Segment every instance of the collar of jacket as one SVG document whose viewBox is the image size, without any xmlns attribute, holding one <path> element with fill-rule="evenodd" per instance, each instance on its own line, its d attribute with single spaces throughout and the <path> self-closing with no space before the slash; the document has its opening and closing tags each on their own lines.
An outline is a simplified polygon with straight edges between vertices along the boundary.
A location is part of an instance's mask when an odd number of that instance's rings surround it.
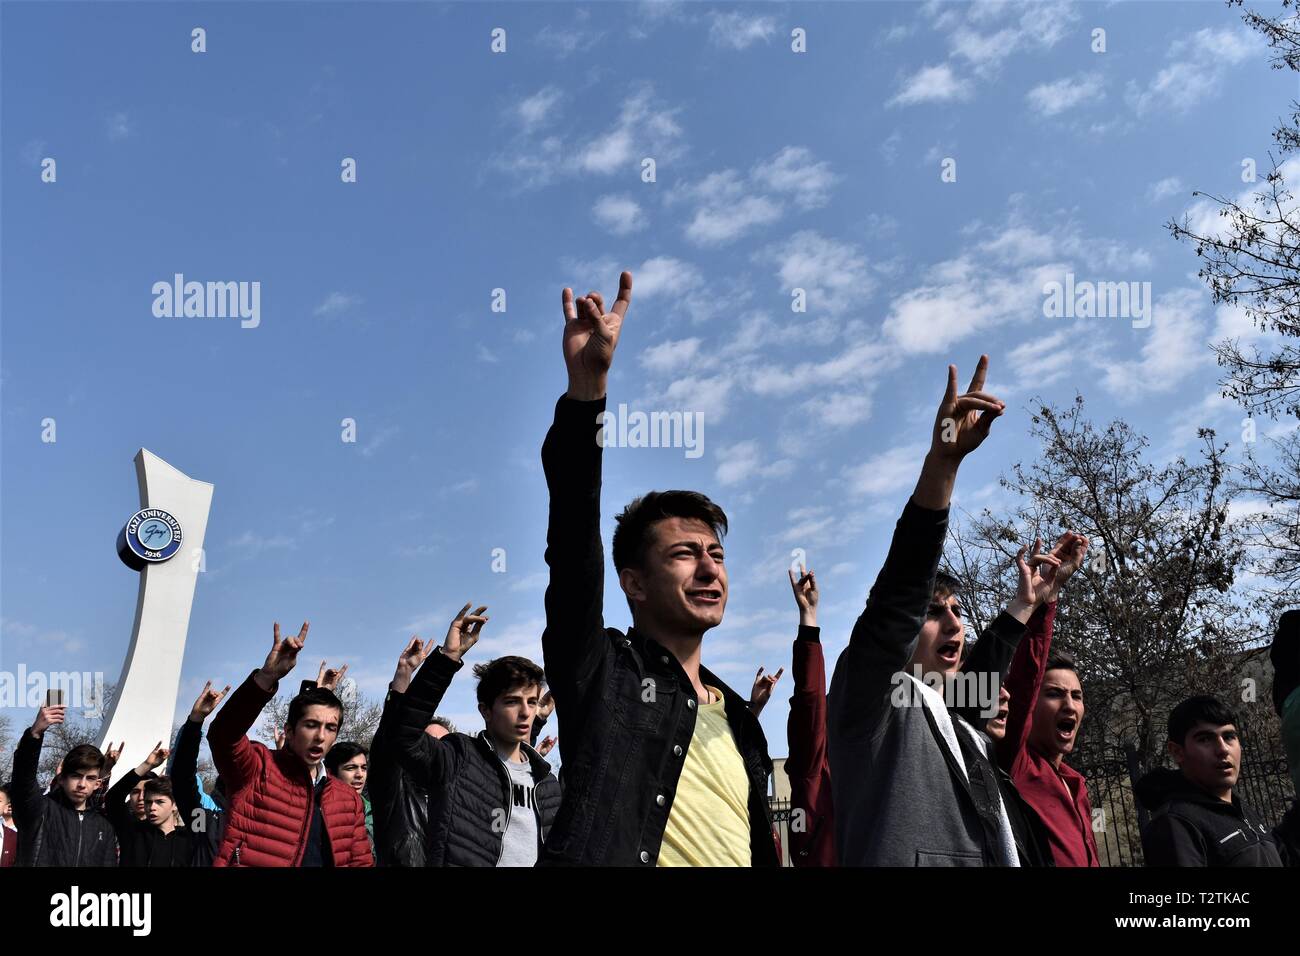
<svg viewBox="0 0 1300 956">
<path fill-rule="evenodd" d="M 520 748 L 528 759 L 535 781 L 539 782 L 546 778 L 551 772 L 551 765 L 527 743 L 521 741 Z M 500 760 L 499 754 L 486 729 L 478 732 L 473 738 L 485 755 L 495 760 Z"/>
<path fill-rule="evenodd" d="M 626 638 L 636 650 L 645 667 L 650 670 L 664 669 L 683 687 L 693 689 L 689 679 L 680 663 L 671 652 L 656 641 L 637 632 L 634 627 L 628 627 Z M 736 731 L 751 722 L 759 728 L 758 720 L 749 709 L 748 701 L 743 698 L 701 663 L 700 668 L 701 682 L 721 691 L 728 722 Z M 763 768 L 769 775 L 774 771 L 770 756 L 764 756 Z M 737 748 L 742 748 L 742 738 L 737 734 Z M 741 749 L 742 759 L 745 752 Z"/>
</svg>

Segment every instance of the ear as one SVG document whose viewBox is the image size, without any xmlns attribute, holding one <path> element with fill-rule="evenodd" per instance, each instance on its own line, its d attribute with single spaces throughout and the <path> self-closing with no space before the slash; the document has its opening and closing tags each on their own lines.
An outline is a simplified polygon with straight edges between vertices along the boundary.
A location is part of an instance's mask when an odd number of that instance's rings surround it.
<svg viewBox="0 0 1300 956">
<path fill-rule="evenodd" d="M 645 600 L 646 592 L 642 582 L 640 572 L 632 568 L 624 568 L 619 574 L 619 583 L 630 603 L 634 604 Z"/>
<path fill-rule="evenodd" d="M 1167 748 L 1168 752 L 1178 766 L 1181 768 L 1184 758 L 1183 746 L 1171 740 L 1167 744 Z"/>
<path fill-rule="evenodd" d="M 479 712 L 485 723 L 489 722 L 491 715 L 491 708 L 479 702 L 478 707 Z"/>
</svg>

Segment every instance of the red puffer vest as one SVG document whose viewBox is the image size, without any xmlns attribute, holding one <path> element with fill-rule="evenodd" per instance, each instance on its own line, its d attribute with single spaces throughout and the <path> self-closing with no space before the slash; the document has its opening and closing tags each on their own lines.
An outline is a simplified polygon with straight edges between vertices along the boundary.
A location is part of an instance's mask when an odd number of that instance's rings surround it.
<svg viewBox="0 0 1300 956">
<path fill-rule="evenodd" d="M 308 769 L 289 751 L 273 751 L 262 744 L 248 740 L 246 733 L 272 695 L 262 690 L 250 675 L 211 722 L 208 738 L 214 762 L 229 795 L 228 819 L 220 851 L 213 866 L 298 867 L 307 846 L 313 799 L 312 781 Z M 361 798 L 353 789 L 331 777 L 320 790 L 321 809 L 335 867 L 373 866 Z"/>
</svg>

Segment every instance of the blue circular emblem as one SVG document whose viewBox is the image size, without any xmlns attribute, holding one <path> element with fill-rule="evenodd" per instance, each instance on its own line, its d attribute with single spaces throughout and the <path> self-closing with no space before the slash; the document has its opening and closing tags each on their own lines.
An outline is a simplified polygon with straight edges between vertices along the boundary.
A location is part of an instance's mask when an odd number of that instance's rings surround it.
<svg viewBox="0 0 1300 956">
<path fill-rule="evenodd" d="M 141 570 L 149 564 L 165 562 L 176 554 L 183 542 L 183 533 L 179 522 L 169 513 L 159 509 L 150 508 L 141 510 L 131 517 L 118 536 L 117 548 L 120 558 L 132 569 Z"/>
</svg>

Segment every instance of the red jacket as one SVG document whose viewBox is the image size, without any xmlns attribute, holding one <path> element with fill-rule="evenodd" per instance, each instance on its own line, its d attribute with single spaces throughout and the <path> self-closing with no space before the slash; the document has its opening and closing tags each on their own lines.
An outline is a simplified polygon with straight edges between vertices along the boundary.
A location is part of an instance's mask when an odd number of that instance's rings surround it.
<svg viewBox="0 0 1300 956">
<path fill-rule="evenodd" d="M 273 751 L 245 735 L 273 694 L 262 690 L 250 676 L 231 696 L 212 722 L 207 736 L 215 765 L 225 783 L 229 801 L 228 820 L 215 866 L 291 867 L 300 865 L 307 846 L 315 790 L 308 767 L 287 750 Z M 318 792 L 334 867 L 373 866 L 361 798 L 353 789 L 334 778 L 328 778 Z"/>
<path fill-rule="evenodd" d="M 818 628 L 801 625 L 794 646 L 792 667 L 794 687 L 787 724 L 789 755 L 785 763 L 785 771 L 791 783 L 791 816 L 789 837 L 792 863 L 800 867 L 832 867 L 836 865 L 831 782 L 827 748 L 827 712 L 825 666 Z"/>
<path fill-rule="evenodd" d="M 1057 767 L 1028 745 L 1033 715 L 1049 657 L 1056 602 L 1038 608 L 1029 622 L 1026 636 L 1020 641 L 1005 679 L 1005 686 L 1010 695 L 1006 734 L 997 747 L 999 763 L 1012 778 L 1022 797 L 1038 815 L 1045 828 L 1055 865 L 1059 867 L 1100 866 L 1091 822 L 1092 814 L 1085 778 L 1063 762 Z"/>
</svg>

